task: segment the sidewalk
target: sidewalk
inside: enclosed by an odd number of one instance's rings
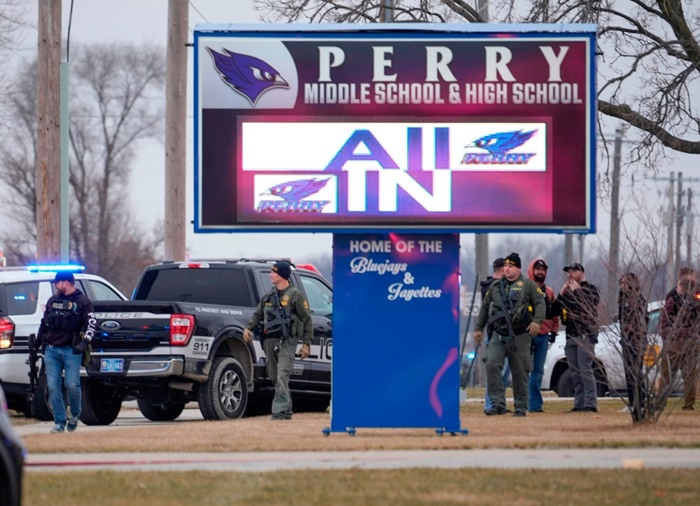
[[[327,470],[334,469],[461,468],[538,469],[580,469],[603,468],[610,469],[675,468],[700,469],[700,449],[645,448],[641,449],[528,449],[434,450],[315,452],[257,452],[235,453],[137,453],[83,454],[29,454],[26,460],[25,472],[54,471],[88,471],[101,470],[124,471],[209,471],[262,472],[309,469]]]

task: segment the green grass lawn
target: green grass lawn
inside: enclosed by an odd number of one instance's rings
[[[642,505],[696,504],[700,493],[700,483],[698,471],[682,470],[665,471],[653,470],[512,470],[462,469],[454,470],[409,469],[405,470],[363,470],[305,471],[258,473],[166,472],[141,473],[103,472],[61,473],[29,473],[26,477],[24,506],[73,506],[83,504],[97,504],[103,506],[258,505],[452,505],[462,504],[489,505]]]

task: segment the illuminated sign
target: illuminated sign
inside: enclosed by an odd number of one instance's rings
[[[247,230],[352,231],[382,230],[449,231],[456,232],[505,230],[590,232],[594,230],[595,27],[584,25],[565,31],[561,26],[471,25],[438,32],[434,25],[383,25],[381,34],[368,28],[272,27],[259,25],[236,28],[207,25],[195,30],[195,232]]]

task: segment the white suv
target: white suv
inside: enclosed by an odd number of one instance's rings
[[[598,338],[598,343],[595,348],[596,361],[594,363],[597,383],[598,397],[602,397],[610,393],[626,391],[626,385],[622,353],[619,341],[620,341],[619,321],[601,329]],[[561,330],[557,335],[555,343],[551,345],[548,351],[544,367],[544,374],[541,389],[546,390],[554,390],[561,397],[573,397],[573,381],[564,352],[565,340],[565,331]],[[658,331],[660,311],[663,306],[663,301],[656,301],[648,304],[648,311],[649,321],[648,330],[649,336],[660,342]]]
[[[52,282],[56,273],[56,266],[47,266],[43,268],[35,266],[27,268],[0,268],[0,382],[6,394],[9,407],[28,414],[27,393],[29,386],[28,343],[29,335],[37,333],[45,308],[45,304],[53,293]],[[127,300],[124,296],[111,284],[99,276],[74,272],[77,287],[92,300]],[[41,420],[53,420],[47,400],[46,382],[42,367],[39,375],[33,412]]]

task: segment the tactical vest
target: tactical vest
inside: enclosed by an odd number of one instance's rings
[[[266,338],[274,338],[285,339],[290,337],[290,327],[291,319],[288,313],[281,305],[280,300],[279,293],[275,287],[273,290],[266,295],[263,308],[263,318],[264,316],[263,327]]]
[[[532,321],[532,307],[525,301],[525,290],[526,284],[524,280],[517,280],[513,282],[505,282],[497,279],[492,286],[492,302],[489,308],[489,319],[493,321],[494,329],[501,335],[508,335],[508,330],[504,318],[509,313],[509,309],[512,309],[512,317],[511,322],[514,333],[518,334],[524,332]],[[503,285],[504,294],[501,293],[499,284]],[[504,301],[503,294],[509,299]],[[499,314],[503,317],[498,318]]]
[[[77,304],[69,300],[56,300],[51,305],[45,319],[47,329],[54,331],[66,331],[77,332],[81,330],[82,325],[80,313]]]

